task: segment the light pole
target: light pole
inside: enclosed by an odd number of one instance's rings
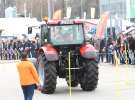
[[[27,0],[24,0],[24,15],[26,19],[27,16]]]
[[[82,3],[83,0],[81,0],[81,18],[83,18],[83,3],[82,5],[83,1]]]
[[[111,4],[111,0],[109,0],[109,6],[110,18],[110,35],[112,35],[112,17]]]
[[[43,0],[41,0],[40,5],[41,5],[40,12],[41,15],[40,16],[42,21],[43,15]]]
[[[6,5],[6,0],[3,0],[3,17],[5,17],[5,13]]]
[[[31,18],[33,15],[33,0],[31,0]]]
[[[51,19],[52,17],[52,0],[48,0],[48,19]]]

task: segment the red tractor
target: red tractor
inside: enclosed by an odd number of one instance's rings
[[[98,64],[96,60],[96,56],[97,57],[95,48],[90,44],[85,41],[84,30],[83,23],[76,20],[70,20],[66,21],[62,20],[49,20],[46,24],[42,24],[41,27],[41,43],[42,45],[38,52],[38,63],[37,70],[39,74],[41,81],[42,88],[42,93],[51,94],[55,92],[57,80],[57,76],[60,78],[65,78],[68,86],[75,87],[76,87],[79,83],[83,91],[90,91],[94,90],[97,86],[98,82]]]

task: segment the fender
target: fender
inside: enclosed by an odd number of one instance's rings
[[[92,59],[96,60],[97,56],[97,52],[96,54],[97,50],[92,46],[94,45],[89,44],[85,44],[80,48],[80,52],[81,56],[87,59]]]
[[[39,52],[43,52],[44,53],[47,60],[50,61],[55,61],[59,60],[59,58],[58,53],[55,48],[52,48],[54,47],[50,45],[46,45],[42,47],[41,47],[38,52],[41,53]]]

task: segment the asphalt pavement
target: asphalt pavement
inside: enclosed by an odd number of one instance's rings
[[[114,65],[103,63],[101,64],[99,64],[99,82],[98,86],[96,90],[91,92],[85,92],[81,90],[80,86],[76,87],[77,88],[72,88],[72,94],[70,97],[69,93],[69,89],[66,83],[65,79],[57,79],[57,86],[56,91],[55,93],[50,95],[46,94],[43,94],[38,91],[35,91],[35,94],[33,100],[134,100],[135,98],[135,66],[133,65],[120,65],[117,69]],[[20,86],[19,81],[18,73],[16,67],[16,63],[12,62],[8,63],[8,62],[4,63],[1,63],[0,66],[0,100],[23,100],[23,96],[22,91]]]

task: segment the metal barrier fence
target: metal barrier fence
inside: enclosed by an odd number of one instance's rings
[[[14,52],[9,52],[6,50],[1,50],[0,55],[0,60],[18,60],[20,56],[20,55],[19,51],[15,50],[12,51]]]
[[[127,64],[125,63],[130,64],[131,64],[135,65],[135,54],[133,53],[132,55],[128,52],[125,53],[125,52],[121,54],[121,53],[115,51],[111,53],[97,53],[98,55],[98,61],[99,63],[101,58],[101,60],[106,59],[106,63],[107,62],[111,63],[109,62],[115,63],[115,59],[116,61],[115,56],[118,58],[120,64]]]
[[[9,50],[4,49],[0,50],[0,60],[19,60],[21,58],[21,54],[24,50],[21,51],[16,49],[12,50],[14,49],[10,50]],[[28,52],[28,58],[35,58],[36,56],[37,50],[30,50],[26,51]]]
[[[15,51],[14,49],[12,53],[7,50],[8,51],[4,50],[1,50],[0,55],[0,61],[6,62],[7,59],[8,61],[11,60],[9,61],[14,60],[19,60],[21,55],[21,52],[16,49]],[[97,60],[99,63],[101,58],[102,59],[103,56],[103,59],[109,60],[109,63],[111,59],[111,61],[114,60],[114,59],[115,58],[110,56],[114,56],[114,52],[110,53],[105,53],[107,52],[101,53],[97,52],[97,57],[98,55]],[[123,58],[126,58],[126,55],[125,57],[120,55],[121,54],[117,53],[117,57],[121,60],[120,61],[124,63],[124,62],[127,60]],[[29,51],[29,55],[28,53],[29,58],[33,58],[34,57],[31,51]],[[135,61],[133,61],[133,64],[135,64]],[[135,60],[135,57],[132,59]],[[129,62],[129,58],[128,56],[128,60]],[[108,59],[107,57],[108,55]]]

